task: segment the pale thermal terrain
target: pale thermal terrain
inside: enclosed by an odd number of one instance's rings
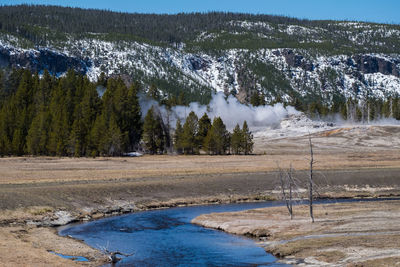
[[[303,114],[290,115],[282,120],[279,124],[272,127],[255,127],[252,129],[255,143],[255,153],[261,154],[266,153],[295,153],[307,150],[308,139],[310,135],[316,151],[330,152],[350,152],[390,150],[400,149],[400,126],[399,122],[394,120],[376,121],[369,124],[353,123],[343,121],[333,122],[329,122],[318,120],[312,120]]]

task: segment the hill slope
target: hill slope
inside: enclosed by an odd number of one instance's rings
[[[397,99],[400,92],[400,26],[394,25],[354,22],[328,21],[312,21],[273,16],[225,13],[163,15],[118,13],[114,12],[49,6],[0,6],[0,67],[23,67],[40,72],[45,68],[60,76],[71,67],[95,80],[103,72],[108,76],[123,75],[127,81],[139,80],[148,86],[154,83],[164,96],[171,95],[177,96],[184,90],[186,100],[207,103],[215,90],[236,95],[243,102],[256,104],[283,102],[296,106],[298,109],[316,111],[320,113],[339,112],[344,109],[354,117],[357,112],[365,113],[369,103],[383,107],[390,99]],[[359,111],[351,105],[360,105]]]

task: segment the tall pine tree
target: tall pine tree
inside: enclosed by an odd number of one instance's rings
[[[192,111],[193,112],[190,112],[187,118],[183,127],[183,132],[182,143],[185,155],[186,154],[197,154],[198,152],[199,146],[197,141],[198,127],[198,118],[196,114]]]
[[[251,154],[253,150],[253,146],[254,144],[253,140],[253,136],[248,127],[247,122],[248,121],[244,121],[242,129],[242,148],[245,155]]]
[[[197,144],[198,144],[200,149],[204,148],[203,147],[204,140],[208,133],[211,127],[211,121],[206,112],[204,115],[199,119],[198,124],[197,140]]]
[[[220,117],[215,117],[217,118],[214,118],[212,126],[207,135],[204,141],[204,145],[203,146],[206,152],[210,154],[221,155],[225,154],[229,148],[230,144],[229,143],[229,133],[226,129],[225,125]]]
[[[232,152],[237,155],[241,153],[243,149],[242,146],[242,141],[244,137],[243,136],[243,132],[240,128],[239,124],[237,124],[234,129],[232,135],[231,142]]]
[[[164,144],[164,137],[163,130],[161,126],[160,119],[156,116],[154,111],[154,107],[150,108],[146,115],[144,119],[143,130],[143,140],[146,148],[149,152],[151,154],[156,154],[159,152],[163,152]]]
[[[174,147],[176,151],[178,154],[182,154],[183,152],[183,130],[180,119],[178,119],[176,123],[176,127],[174,137]]]

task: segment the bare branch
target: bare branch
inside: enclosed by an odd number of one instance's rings
[[[310,161],[310,165],[309,184],[309,204],[310,216],[312,220],[312,223],[314,223],[313,206],[313,168],[314,160],[313,147],[312,142],[311,135],[309,135],[310,157],[311,155]]]
[[[109,261],[110,262],[114,264],[121,260],[122,259],[116,256],[118,255],[122,255],[120,256],[128,257],[134,255],[134,253],[129,254],[120,252],[121,251],[109,251],[108,248],[109,244],[108,241],[106,246],[98,246],[98,247],[102,253],[106,255]]]
[[[278,162],[277,161],[277,166],[279,171],[278,173],[279,177],[281,190],[282,192],[282,197],[285,202],[291,219],[293,219],[293,207],[292,203],[293,195],[293,187],[294,183],[292,177],[292,165],[290,165],[290,169],[286,172],[286,180],[284,177],[284,173],[282,169],[280,167]],[[289,195],[287,195],[286,189],[287,187],[289,191]]]

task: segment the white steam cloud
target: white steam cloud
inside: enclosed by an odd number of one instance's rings
[[[143,116],[146,116],[148,110],[153,106],[157,107],[165,123],[168,116],[169,118],[171,127],[175,127],[176,122],[178,118],[183,122],[190,112],[194,111],[199,118],[206,112],[212,121],[216,117],[221,117],[228,129],[233,129],[238,122],[240,126],[246,120],[250,128],[259,127],[275,126],[279,124],[281,120],[289,115],[300,113],[290,106],[285,107],[279,103],[273,106],[264,106],[254,107],[251,105],[245,105],[241,103],[234,97],[230,95],[227,99],[223,93],[216,93],[212,98],[208,106],[197,103],[192,103],[188,106],[177,106],[173,107],[169,115],[165,107],[160,105],[155,101],[141,97],[141,105]]]

